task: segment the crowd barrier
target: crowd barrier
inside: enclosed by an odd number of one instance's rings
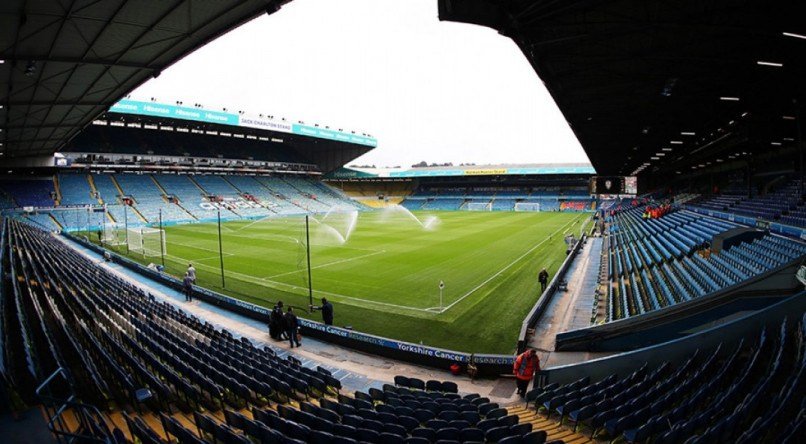
[[[535,304],[527,315],[522,323],[517,344],[517,353],[519,354],[524,352],[528,343],[528,330],[534,328],[537,322],[544,313],[546,308],[551,301],[560,283],[565,277],[567,271],[580,249],[587,239],[587,235],[583,234],[580,238],[574,245],[548,285]]]
[[[602,379],[614,373],[622,375],[628,374],[644,362],[651,367],[656,367],[665,362],[677,363],[690,356],[693,350],[703,350],[714,349],[720,344],[725,344],[721,351],[725,353],[734,349],[731,345],[737,343],[742,338],[751,341],[756,340],[760,330],[766,326],[779,324],[784,317],[795,315],[798,319],[806,308],[806,292],[802,291],[774,304],[736,318],[731,318],[723,323],[715,325],[707,329],[656,345],[603,358],[590,360],[582,363],[565,365],[546,369],[540,372],[536,380],[538,387],[553,383],[566,384],[584,377],[589,377],[593,380]],[[730,338],[730,342],[725,342],[726,338]]]

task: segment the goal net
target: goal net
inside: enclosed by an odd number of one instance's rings
[[[167,249],[165,243],[165,235],[164,230],[153,228],[144,227],[140,228],[128,228],[128,243],[129,251],[142,254],[144,256],[159,256],[164,253],[167,254]]]
[[[101,237],[102,243],[109,245],[114,246],[124,245],[126,238],[124,228],[112,223],[103,224],[101,231]]]
[[[517,202],[514,207],[514,211],[521,212],[538,212],[541,210],[540,203],[536,202]]]
[[[492,203],[490,202],[483,203],[477,202],[469,202],[466,207],[468,211],[491,211],[492,209]]]

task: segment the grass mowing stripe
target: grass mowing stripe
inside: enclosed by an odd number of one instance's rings
[[[573,222],[575,223],[578,219],[570,221],[554,232],[551,235],[532,247],[523,254],[490,277],[455,301],[450,304],[440,311],[441,313],[447,311],[473,293],[484,286],[492,280],[499,276],[508,269],[520,261],[546,242],[550,240],[552,236],[556,234]]]
[[[339,260],[311,267],[312,270],[326,267],[343,263],[362,259],[379,254],[386,253],[386,250],[380,250],[370,253],[354,257]],[[280,277],[286,275],[306,271],[304,270],[297,270],[288,272],[266,277],[265,280],[270,280],[276,277]]]
[[[307,295],[308,288],[300,286],[264,279],[229,270],[225,270],[225,277],[236,277],[242,280],[270,288],[275,288],[268,284],[274,284],[279,287],[298,291],[302,295]],[[427,309],[420,308],[382,302],[349,296],[322,290],[315,289],[313,294],[323,296],[332,296],[340,299],[361,302],[373,305],[378,305],[388,307],[392,307],[400,309],[426,312]],[[167,255],[165,259],[171,259],[178,263],[188,263],[191,259]],[[199,263],[197,268],[203,268],[212,271],[219,271],[218,267]],[[192,259],[198,262],[200,259]]]
[[[344,244],[331,230],[341,228],[336,217],[327,218],[333,225],[327,231],[319,224],[311,224],[312,271],[315,298],[326,296],[336,304],[336,325],[349,325],[357,330],[417,343],[477,353],[508,353],[513,349],[521,321],[539,295],[536,271],[545,266],[553,275],[565,256],[566,244],[558,233],[577,232],[581,215],[572,213],[456,212],[415,212],[421,220],[434,215],[440,220],[428,231],[411,218],[389,217],[381,210],[360,213],[355,229]],[[200,285],[258,305],[271,307],[278,299],[303,310],[308,302],[304,217],[287,217],[260,221],[235,221],[224,223],[223,236],[226,289],[221,286],[220,266],[210,252],[219,250],[216,224],[194,224],[165,227],[170,257],[166,258],[166,272],[176,276],[183,276],[188,262],[198,263],[197,274]],[[441,278],[447,283],[445,302],[451,308],[440,313],[427,310],[439,304],[438,282]],[[133,259],[146,263],[153,258],[132,255]],[[319,315],[300,313],[304,317],[319,319]]]

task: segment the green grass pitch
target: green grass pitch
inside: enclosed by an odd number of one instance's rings
[[[379,210],[375,211],[310,216],[311,269],[315,305],[323,295],[334,303],[336,326],[350,325],[356,330],[426,345],[477,353],[513,353],[522,320],[538,297],[537,272],[545,266],[553,276],[565,256],[564,234],[572,233],[578,236],[589,214],[572,213],[460,212],[419,212],[413,215],[404,211]],[[256,304],[271,307],[278,300],[308,310],[305,217],[284,217],[250,221],[235,221],[222,224],[222,235],[226,288],[221,287],[217,224],[196,224],[165,227],[167,254],[165,259],[167,272],[182,277],[189,261],[196,267],[199,285]],[[158,257],[144,257],[132,253],[132,258],[144,263],[161,261]],[[440,280],[446,282],[441,305],[438,285]],[[319,312],[301,316],[319,320]]]

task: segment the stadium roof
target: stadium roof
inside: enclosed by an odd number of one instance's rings
[[[233,28],[262,14],[275,12],[289,0],[226,0],[206,1],[174,0],[170,1],[74,0],[67,2],[48,0],[6,0],[0,3],[0,133],[0,152],[15,155],[51,154],[73,137],[89,122],[130,91],[194,50]]]
[[[670,171],[693,168],[709,153],[713,158],[737,151],[765,151],[797,141],[796,113],[806,98],[806,1],[786,0],[771,3],[757,0],[683,1],[639,0],[438,0],[441,20],[473,23],[494,28],[517,43],[547,87],[600,174],[628,174],[645,171]]]

